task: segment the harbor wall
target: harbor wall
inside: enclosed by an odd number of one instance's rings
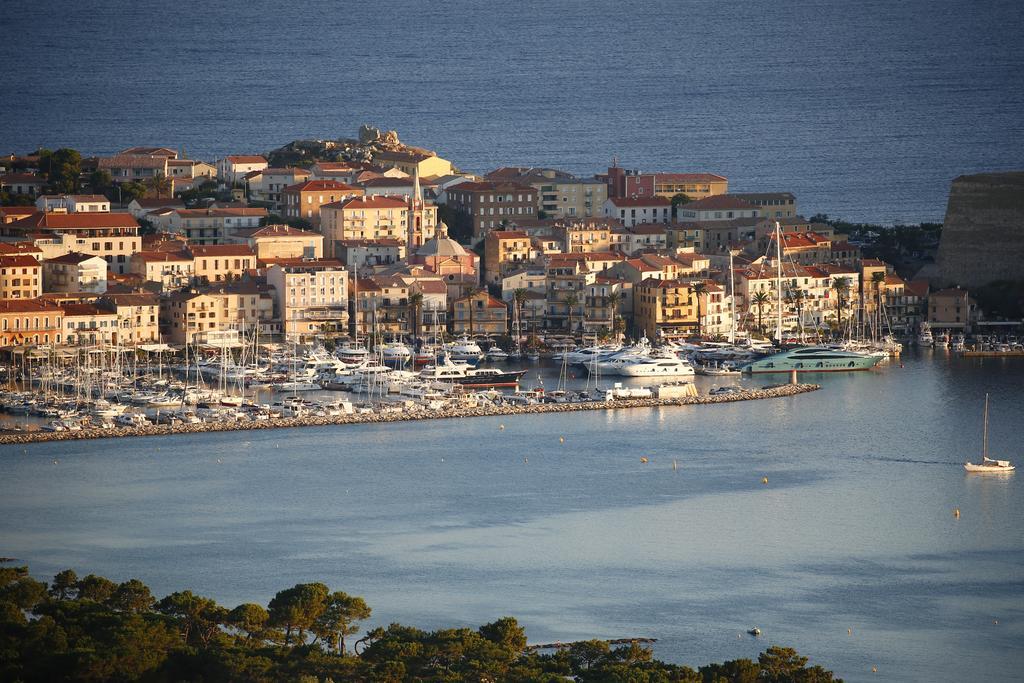
[[[513,416],[551,413],[715,404],[793,396],[817,390],[821,386],[813,384],[791,384],[762,389],[750,389],[731,394],[712,396],[689,396],[668,399],[642,398],[575,403],[536,404],[521,406],[498,406],[492,405],[471,407],[459,406],[430,410],[358,413],[333,417],[273,418],[262,421],[212,422],[196,424],[166,425],[151,425],[105,429],[83,429],[79,431],[49,432],[13,432],[0,435],[0,445],[12,445],[44,442],[146,436],[158,436],[226,431],[382,423],[434,419],[448,419],[474,417]]]

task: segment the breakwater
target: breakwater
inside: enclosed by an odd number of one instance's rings
[[[817,390],[821,386],[813,384],[790,384],[761,389],[751,389],[729,394],[710,396],[690,396],[668,399],[646,398],[632,398],[574,403],[549,403],[512,406],[504,405],[447,406],[436,410],[421,408],[401,410],[364,412],[327,417],[272,418],[267,420],[223,421],[173,425],[145,425],[104,429],[94,428],[75,431],[48,432],[44,431],[0,433],[0,445],[10,445],[73,440],[145,436],[158,436],[210,432],[381,423],[418,420],[525,415],[593,410],[606,410],[715,404],[792,396]]]

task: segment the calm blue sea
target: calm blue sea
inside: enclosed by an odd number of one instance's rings
[[[0,554],[24,560],[43,579],[68,566],[122,580],[137,576],[161,595],[188,588],[228,605],[269,600],[277,590],[314,579],[365,598],[375,612],[368,625],[476,626],[507,614],[521,619],[532,642],[589,638],[657,637],[657,656],[694,665],[755,655],[770,644],[791,645],[849,681],[1020,681],[1024,632],[1024,470],[1005,478],[966,475],[960,463],[979,454],[984,393],[991,392],[991,451],[1024,463],[1019,434],[1024,418],[1024,359],[954,359],[929,351],[870,372],[822,376],[822,391],[789,399],[684,408],[443,421],[0,447]],[[765,634],[757,641],[744,633],[756,624]],[[716,381],[698,377],[703,391]]]
[[[0,152],[66,145],[103,154],[134,144],[183,145],[189,155],[210,159],[229,153],[266,151],[298,137],[352,136],[363,121],[398,130],[406,141],[435,149],[467,170],[483,172],[504,164],[551,165],[586,175],[605,170],[614,154],[627,168],[710,171],[727,175],[734,191],[794,191],[803,211],[876,222],[940,220],[950,180],[961,173],[1024,168],[1024,6],[1017,0],[893,0],[659,1],[626,3],[601,0],[424,3],[405,0],[383,3],[269,1],[142,3],[125,0],[74,1],[3,0],[0,11]]]

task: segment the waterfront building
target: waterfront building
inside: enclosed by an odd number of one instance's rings
[[[61,344],[63,337],[63,309],[55,304],[38,299],[0,299],[0,347],[11,347],[46,344]]]
[[[731,197],[744,201],[759,208],[761,216],[765,218],[777,219],[797,217],[798,213],[797,203],[795,195],[789,192],[774,192],[772,193],[731,193]]]
[[[115,313],[117,322],[118,336],[118,343],[122,345],[133,345],[160,342],[159,319],[159,299],[154,293],[108,293],[96,300],[97,305]]]
[[[404,336],[411,332],[413,316],[409,306],[410,285],[402,278],[394,275],[378,275],[370,277],[359,277],[350,289],[354,331],[362,339],[374,333],[387,337]]]
[[[209,332],[229,330],[250,330],[258,325],[262,334],[270,335],[280,330],[274,319],[274,300],[266,287],[262,287],[253,282],[236,283],[223,283],[201,291],[189,290],[174,293],[161,299],[159,316],[161,332],[166,341],[173,344],[192,344],[205,338]]]
[[[116,345],[120,344],[118,321],[116,312],[99,306],[93,303],[65,303],[60,305],[64,311],[64,344],[71,346]]]
[[[453,335],[470,334],[505,335],[508,330],[508,308],[504,302],[493,297],[485,290],[481,290],[474,293],[455,300],[453,306],[451,325]]]
[[[761,214],[758,207],[748,202],[729,195],[717,195],[690,202],[677,208],[677,217],[680,222],[707,222],[726,221],[741,218],[759,218]]]
[[[248,244],[219,244],[215,245],[192,245],[188,246],[188,253],[193,257],[193,277],[200,283],[213,283],[233,279],[238,279],[248,270],[255,269],[257,265],[257,259],[256,254]]]
[[[267,283],[272,287],[276,314],[282,325],[282,330],[287,338],[302,340],[322,333],[337,335],[347,333],[349,317],[348,271],[342,263],[335,259],[319,259],[278,262],[268,268],[266,275]]]
[[[43,293],[43,281],[41,264],[32,254],[6,254],[0,256],[0,299],[35,299]]]
[[[720,175],[708,173],[642,173],[638,170],[627,169],[614,165],[608,169],[606,176],[608,198],[639,197],[658,196],[669,199],[679,194],[684,194],[692,200],[728,193],[728,179]]]
[[[520,289],[539,292],[544,295],[546,288],[546,270],[544,265],[537,263],[531,263],[512,270],[502,277],[500,283],[503,300],[510,300],[515,290]]]
[[[597,275],[592,282],[587,283],[584,288],[583,330],[585,334],[607,335],[625,329],[628,319],[632,317],[632,283],[626,280],[606,275]]]
[[[104,293],[107,288],[107,262],[99,256],[77,252],[71,252],[42,262],[43,286],[46,292],[71,292]]]
[[[697,303],[690,280],[664,280],[651,278],[640,281],[634,285],[634,329],[636,333],[668,340],[685,338],[695,333],[698,325],[697,312]]]
[[[976,318],[976,303],[969,295],[968,291],[958,287],[939,290],[929,294],[927,300],[928,312],[927,321],[934,330],[955,330],[966,333],[971,331],[971,324]]]
[[[244,176],[254,171],[261,171],[269,166],[268,161],[261,155],[229,155],[217,161],[217,177],[223,182],[230,185],[242,182]]]
[[[281,192],[281,202],[284,218],[294,220],[305,220],[315,229],[319,228],[321,221],[321,207],[348,198],[365,194],[362,189],[332,180],[310,180],[285,187]]]
[[[140,249],[139,224],[131,215],[124,213],[49,213],[37,211],[25,218],[0,226],[0,233],[7,236],[24,238],[30,234],[41,247],[40,240],[47,241],[53,246],[68,251],[77,251],[100,256],[107,261],[109,271],[121,274],[128,272],[128,259]],[[65,235],[73,239],[64,239]]]
[[[603,204],[603,212],[605,217],[618,219],[626,228],[645,223],[669,223],[671,219],[671,200],[664,197],[656,196],[636,197],[631,196],[610,198]]]
[[[511,181],[470,181],[457,184],[445,191],[445,203],[471,220],[473,239],[480,240],[491,230],[505,228],[518,219],[536,217],[537,193],[532,187]]]

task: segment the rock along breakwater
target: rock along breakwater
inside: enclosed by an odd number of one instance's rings
[[[819,384],[787,384],[768,388],[745,390],[736,393],[711,396],[691,396],[667,399],[647,398],[632,398],[574,403],[554,403],[511,406],[505,405],[449,406],[436,410],[422,409],[363,412],[327,417],[272,418],[267,420],[226,421],[171,425],[149,425],[103,429],[94,428],[77,431],[47,432],[11,432],[0,435],[0,446],[44,442],[126,437],[175,435],[211,432],[382,423],[421,420],[524,415],[567,412],[717,404],[793,396],[821,389]]]

